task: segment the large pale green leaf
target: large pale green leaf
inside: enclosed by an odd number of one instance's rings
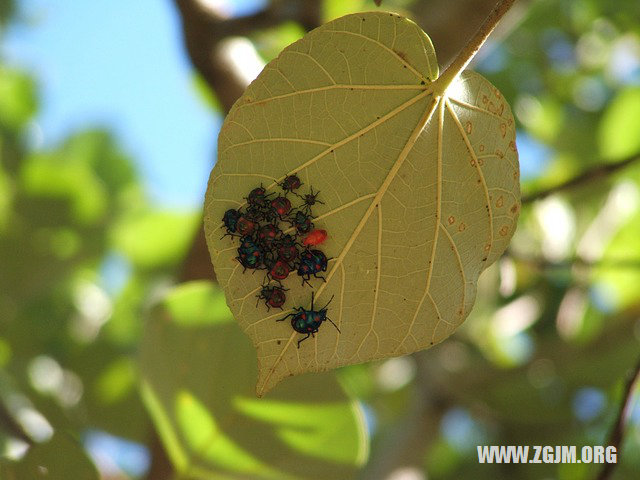
[[[221,291],[208,282],[192,282],[176,288],[155,311],[146,326],[141,349],[142,392],[144,400],[175,466],[184,479],[352,479],[367,456],[367,442],[359,409],[347,396],[332,373],[315,376],[299,377],[276,388],[269,399],[256,399],[253,391],[257,371],[254,353],[249,341],[234,321],[226,305]]]
[[[467,316],[474,303],[478,274],[502,254],[514,231],[520,207],[519,174],[513,117],[502,95],[480,75],[467,71],[449,85],[438,79],[436,56],[429,38],[411,21],[390,13],[365,13],[345,16],[320,27],[287,48],[265,68],[230,111],[219,135],[219,159],[210,177],[205,206],[205,226],[214,268],[233,314],[256,346],[259,364],[258,394],[264,393],[286,376],[413,352],[430,346],[448,337]],[[262,183],[270,191],[278,191],[277,182],[294,173],[320,193],[324,204],[314,207],[315,225],[329,231],[329,240],[321,246],[330,259],[325,280],[311,280],[320,307],[335,295],[327,313],[342,333],[326,322],[315,336],[297,347],[299,337],[288,322],[275,322],[298,306],[310,307],[311,290],[294,273],[286,282],[288,299],[284,313],[270,311],[254,302],[265,274],[245,272],[236,259],[237,238],[224,237],[221,219],[225,210],[242,206],[249,191]]]

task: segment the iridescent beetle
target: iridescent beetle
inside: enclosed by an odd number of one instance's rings
[[[258,243],[268,249],[270,249],[276,241],[277,238],[281,235],[282,231],[278,227],[273,224],[265,224],[259,228],[257,236]]]
[[[308,281],[312,275],[316,278],[320,278],[324,280],[325,279],[317,274],[326,271],[328,260],[324,253],[319,250],[306,250],[301,254],[297,274],[302,277],[303,281],[302,284],[306,283],[309,284]]]
[[[275,244],[277,254],[279,259],[283,260],[288,263],[293,263],[297,258],[299,254],[298,249],[298,244],[293,236],[287,234],[282,236]]]
[[[297,211],[291,223],[296,229],[299,234],[304,234],[308,233],[313,230],[314,224],[311,222],[310,215],[302,211]]]
[[[296,332],[307,335],[304,338],[300,339],[297,344],[299,349],[301,342],[318,332],[320,327],[324,321],[329,321],[336,329],[340,333],[342,332],[333,321],[327,317],[327,308],[333,299],[333,295],[324,307],[318,310],[314,310],[314,292],[312,292],[311,301],[311,307],[308,311],[302,307],[296,307],[294,312],[276,321],[283,321],[291,317],[291,326]]]
[[[261,267],[263,263],[264,257],[263,253],[259,246],[254,242],[252,238],[247,236],[242,238],[241,245],[237,250],[239,255],[236,258],[245,269],[257,269]]]
[[[237,231],[237,226],[238,220],[241,216],[241,214],[238,210],[234,209],[228,209],[224,214],[223,219],[223,223],[227,231],[227,232],[223,237],[228,235],[231,236]]]

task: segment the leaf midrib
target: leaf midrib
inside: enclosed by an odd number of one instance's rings
[[[336,271],[337,267],[342,264],[345,257],[376,206],[380,203],[382,197],[387,190],[390,184],[403,164],[421,132],[433,115],[440,99],[438,96],[431,99],[431,103],[412,132],[403,149],[379,188],[375,196],[343,248],[341,253],[335,260],[331,269],[326,276],[325,282],[318,289],[316,295],[316,299],[318,299],[330,281]],[[273,374],[280,363],[288,347],[298,332],[293,331],[285,346],[280,352],[278,356],[271,366],[268,373],[263,380],[261,388],[257,393],[261,395]],[[386,115],[396,112],[400,107],[406,108],[419,99],[426,97],[425,92],[415,97],[411,103],[407,102]],[[293,171],[295,172],[300,171],[319,157],[312,159]]]

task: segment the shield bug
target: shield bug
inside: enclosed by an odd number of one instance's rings
[[[261,186],[253,189],[246,198],[248,203],[250,207],[256,207],[260,209],[266,208],[268,204],[268,197],[272,194],[266,194],[265,188]]]
[[[306,246],[313,246],[318,245],[322,243],[326,240],[327,236],[327,231],[322,229],[316,229],[312,231],[304,238],[303,243]]]
[[[285,293],[286,289],[280,286],[270,286],[266,285],[268,286],[263,286],[259,295],[257,295],[258,301],[262,299],[264,300],[268,310],[271,308],[278,308],[282,309],[282,305],[286,302],[286,297]]]
[[[303,209],[309,214],[311,210],[311,207],[317,203],[323,204],[325,203],[317,199],[320,192],[313,193],[313,188],[311,188],[310,193],[303,196],[298,195],[303,199]]]
[[[311,221],[310,216],[306,213],[302,211],[297,211],[292,221],[292,225],[295,227],[297,232],[301,234],[305,234],[310,232],[313,228],[313,224]]]
[[[302,277],[303,281],[302,283],[309,283],[308,281],[312,275],[316,278],[320,278],[324,280],[325,279],[317,274],[326,271],[328,260],[323,252],[319,250],[306,250],[301,254],[297,274]]]
[[[293,236],[286,234],[288,235],[283,235],[281,239],[276,242],[276,251],[279,259],[283,260],[288,263],[294,262],[294,261],[298,256],[298,245]]]
[[[298,176],[294,175],[289,175],[279,184],[283,191],[287,192],[292,192],[300,187],[302,184]]]
[[[235,233],[237,229],[237,224],[239,217],[240,219],[241,214],[238,210],[234,209],[228,209],[224,214],[223,219],[223,223],[227,231],[226,235],[231,235]]]
[[[269,271],[266,277],[280,281],[286,279],[290,272],[291,268],[288,263],[282,260],[278,260],[269,265]]]
[[[244,237],[251,235],[254,231],[257,225],[257,223],[248,217],[244,215],[240,215],[240,216],[237,220],[236,225],[236,229],[239,234]]]
[[[303,307],[296,307],[294,312],[276,321],[283,321],[291,317],[291,326],[296,332],[307,335],[298,341],[298,348],[300,347],[300,343],[317,333],[320,327],[325,320],[331,322],[338,332],[341,333],[340,329],[337,326],[331,319],[327,317],[327,308],[333,299],[333,295],[324,307],[318,310],[314,310],[314,292],[312,292],[311,303],[310,309],[308,310]]]
[[[257,269],[261,267],[263,263],[264,257],[263,253],[259,246],[254,242],[252,238],[247,236],[242,238],[240,247],[238,249],[238,255],[237,259],[245,269]]]
[[[280,219],[286,216],[290,212],[291,208],[291,202],[285,197],[279,197],[276,198],[271,201],[271,206]]]
[[[278,227],[273,224],[267,224],[260,227],[258,231],[257,238],[258,242],[265,247],[269,248],[273,245],[277,238],[282,232]]]

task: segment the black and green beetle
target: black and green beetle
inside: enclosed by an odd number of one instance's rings
[[[312,292],[311,303],[310,309],[308,310],[303,307],[296,307],[294,312],[276,321],[283,321],[290,317],[291,317],[291,326],[297,333],[307,334],[306,336],[298,341],[298,348],[300,347],[300,343],[308,338],[318,332],[319,328],[324,321],[329,321],[336,329],[340,333],[342,332],[331,319],[327,317],[327,307],[335,297],[333,295],[324,307],[318,310],[314,310],[314,292]]]

